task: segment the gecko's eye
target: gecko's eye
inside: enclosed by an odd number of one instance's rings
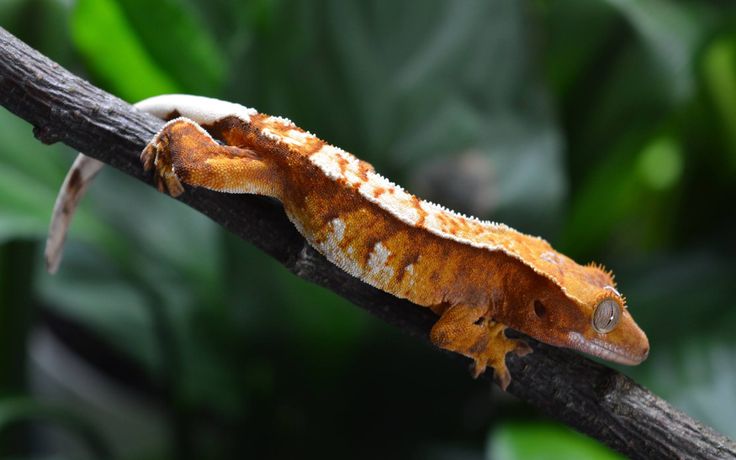
[[[600,333],[607,333],[614,329],[620,320],[621,312],[619,304],[614,299],[605,299],[598,304],[592,316],[592,324],[595,330]]]

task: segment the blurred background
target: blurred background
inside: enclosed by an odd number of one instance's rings
[[[379,171],[423,197],[544,237],[578,262],[598,261],[613,269],[635,317],[650,337],[652,353],[642,366],[622,370],[684,411],[729,436],[736,437],[736,123],[736,4],[730,1],[605,0],[367,1],[41,0],[1,0],[0,25],[67,68],[130,102],[161,93],[184,92],[220,97],[282,116],[373,163]],[[535,409],[471,378],[462,366],[324,290],[305,283],[196,212],[108,168],[98,179],[75,219],[60,272],[52,277],[43,271],[42,246],[55,194],[75,153],[63,145],[45,146],[34,139],[29,125],[0,108],[0,458],[81,459],[377,458],[478,459],[617,458],[602,446],[537,413]]]

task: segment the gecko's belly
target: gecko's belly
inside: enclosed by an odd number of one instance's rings
[[[313,248],[323,255],[329,261],[344,271],[372,286],[402,298],[408,298],[415,301],[411,293],[411,289],[416,281],[413,275],[413,267],[404,267],[406,282],[405,289],[400,289],[401,281],[396,275],[396,268],[389,264],[390,252],[380,241],[375,242],[371,248],[363,247],[356,247],[360,239],[352,235],[346,224],[342,219],[337,217],[331,220],[321,231],[315,232],[304,226],[302,217],[295,217],[286,212],[290,220]]]

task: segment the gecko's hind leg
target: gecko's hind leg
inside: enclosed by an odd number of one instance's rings
[[[277,197],[280,190],[280,183],[271,163],[258,152],[251,149],[220,144],[206,131],[195,122],[186,118],[178,118],[167,123],[145,148],[141,155],[141,160],[146,171],[153,169],[157,186],[160,191],[165,191],[174,196],[180,195],[184,190],[182,183],[227,193],[252,193]]]
[[[476,378],[485,371],[486,367],[492,367],[495,372],[495,376],[501,388],[505,390],[510,382],[511,378],[505,363],[505,356],[511,352],[521,355],[531,352],[531,348],[523,341],[506,337],[505,332],[506,326],[486,318],[484,310],[477,307],[465,305],[451,305],[441,313],[440,318],[434,325],[430,333],[431,341],[437,346],[444,349],[459,353],[474,360],[473,373]]]

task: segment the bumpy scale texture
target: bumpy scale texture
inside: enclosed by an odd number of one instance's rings
[[[287,119],[265,115],[236,104],[196,96],[174,95],[153,98],[139,103],[138,107],[169,121],[140,155],[146,169],[153,169],[160,189],[176,196],[184,191],[183,184],[231,193],[250,193],[271,196],[281,201],[290,220],[309,243],[340,268],[375,287],[433,310],[440,317],[431,332],[431,340],[438,346],[473,358],[475,376],[492,366],[503,389],[511,382],[504,358],[509,351],[524,354],[530,350],[523,342],[505,337],[506,326],[553,345],[569,347],[624,364],[638,364],[648,355],[648,339],[634,322],[610,274],[597,265],[580,265],[554,250],[545,240],[521,233],[505,225],[464,216],[436,204],[421,200],[375,172],[373,166],[297,127]],[[594,315],[598,306],[607,301],[607,311]],[[613,307],[618,316],[600,317]]]

